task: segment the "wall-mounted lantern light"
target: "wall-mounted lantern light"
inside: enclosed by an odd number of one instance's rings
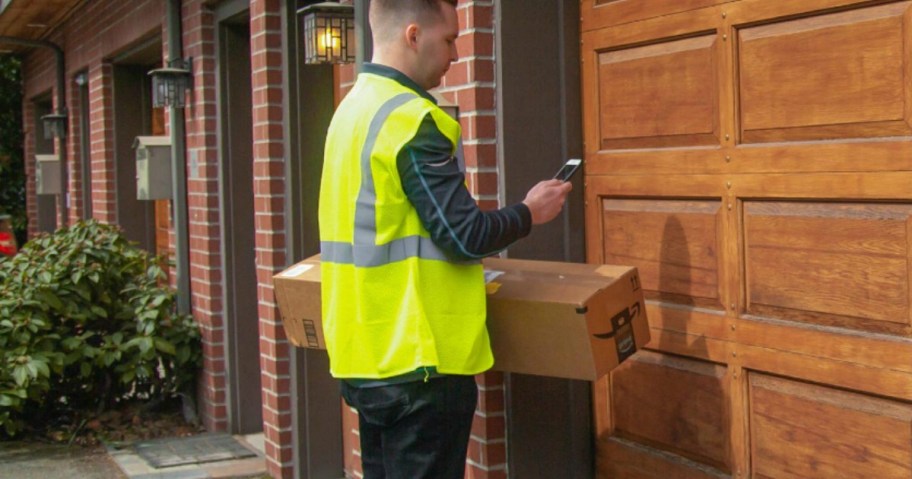
[[[52,113],[40,117],[43,125],[44,139],[65,138],[66,134],[66,129],[67,115],[64,113]]]
[[[354,7],[333,2],[322,2],[302,8],[298,12],[303,19],[305,64],[335,63],[351,63],[355,61],[355,32]]]
[[[186,92],[192,88],[192,82],[191,61],[178,59],[170,63],[168,67],[161,68],[150,71],[149,74],[152,78],[152,97],[153,107],[158,108],[172,106],[183,109],[186,105]]]

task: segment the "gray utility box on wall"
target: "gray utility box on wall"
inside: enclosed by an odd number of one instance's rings
[[[37,194],[42,195],[56,195],[61,194],[61,164],[58,155],[39,154],[35,156],[36,160],[36,166],[35,177]]]
[[[137,200],[153,200],[170,199],[172,195],[171,150],[170,137],[162,136],[138,136],[133,144],[136,151],[136,166]]]

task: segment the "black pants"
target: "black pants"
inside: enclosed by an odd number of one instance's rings
[[[477,387],[473,376],[442,376],[423,381],[417,381],[385,386],[355,388],[342,381],[342,394],[347,403],[359,412],[361,456],[365,479],[451,479],[464,479],[467,449],[474,413],[477,403]]]

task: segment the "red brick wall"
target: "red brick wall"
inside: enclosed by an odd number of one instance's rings
[[[292,477],[292,411],[289,370],[289,349],[274,301],[271,277],[286,265],[283,105],[280,0],[254,0],[250,1],[254,139],[254,181],[257,267],[264,429],[269,473],[276,478]],[[71,115],[68,154],[70,169],[71,219],[80,216],[84,207],[79,200],[83,185],[91,180],[93,217],[108,223],[116,221],[116,208],[113,107],[113,66],[104,60],[164,28],[165,2],[158,0],[135,1],[99,0],[87,3],[49,38],[66,49],[68,108]],[[186,115],[188,165],[195,156],[198,167],[188,171],[188,194],[192,307],[203,334],[205,365],[201,380],[201,415],[210,431],[226,428],[226,388],[220,242],[215,77],[215,34],[212,15],[204,0],[183,0],[184,57],[194,57],[194,88]],[[493,1],[462,1],[458,9],[462,34],[459,40],[460,58],[446,78],[441,90],[460,105],[470,189],[485,209],[499,206],[498,195],[494,93]],[[467,477],[505,477],[505,458],[503,382],[500,373],[479,376],[480,401],[472,436]],[[54,60],[49,51],[34,49],[25,57],[26,101],[24,105],[27,171],[31,178],[34,173],[32,99],[54,89]],[[75,73],[88,70],[89,86],[90,159],[79,157],[78,96],[72,82]],[[340,95],[345,93],[353,76],[351,67],[340,68]],[[346,470],[357,475],[357,450],[353,447],[346,456]],[[81,178],[79,164],[91,161],[92,178]],[[33,200],[29,203],[32,227],[37,223]],[[347,430],[352,424],[352,411],[345,411]],[[34,184],[29,181],[28,198],[34,200]]]
[[[103,0],[87,3],[47,38],[64,49],[66,69],[67,110],[69,115],[67,154],[69,170],[70,220],[78,219],[82,211],[81,196],[83,181],[81,177],[78,132],[79,104],[77,90],[73,82],[74,75],[81,70],[89,70],[90,130],[94,216],[102,221],[111,222],[115,220],[114,166],[113,161],[111,66],[104,59],[160,29],[164,17],[163,2],[159,0],[143,0],[132,2]],[[24,110],[28,115],[33,99],[50,92],[56,107],[56,60],[50,49],[34,48],[25,55],[23,65],[25,102]],[[26,148],[26,169],[29,176],[28,190],[30,234],[34,234],[37,223],[37,212],[34,206],[34,135],[44,133],[35,130],[33,117],[24,122]]]
[[[494,37],[494,2],[490,0],[461,1],[457,9],[461,33],[456,43],[461,60],[452,65],[441,87],[441,92],[459,105],[467,173],[468,186],[482,208],[489,209],[500,207],[496,147],[497,136],[496,125]],[[507,478],[503,374],[494,372],[478,375],[479,404],[474,421],[467,462],[466,477],[474,479]]]
[[[209,431],[222,431],[228,428],[225,341],[226,331],[223,314],[221,239],[219,212],[219,183],[217,127],[216,60],[215,25],[212,10],[201,0],[184,0],[182,9],[183,27],[183,58],[193,58],[193,88],[191,102],[185,110],[188,175],[187,180],[191,291],[191,310],[200,327],[202,335],[204,364],[200,379],[200,415]]]
[[[101,222],[112,223],[116,222],[116,206],[114,150],[113,125],[113,67],[109,64],[99,62],[89,65],[89,98],[90,110],[89,114],[91,169],[93,217]]]
[[[165,37],[165,2],[161,0],[99,0],[86,3],[48,38],[65,49],[67,108],[70,116],[68,141],[69,189],[71,199],[70,220],[81,217],[84,206],[81,199],[83,185],[91,180],[93,217],[108,224],[116,222],[116,168],[114,155],[113,88],[113,65],[106,60],[151,36],[162,36],[162,52],[167,53]],[[183,57],[193,57],[194,87],[186,113],[191,290],[193,315],[201,326],[204,354],[204,368],[200,380],[200,414],[208,430],[225,430],[227,422],[223,311],[221,284],[220,231],[218,209],[218,186],[214,23],[211,12],[203,0],[183,0]],[[42,133],[34,131],[32,100],[56,88],[55,62],[52,53],[45,49],[33,49],[24,58],[25,100],[24,104],[30,231],[34,233],[37,222],[34,198],[34,135]],[[75,73],[88,71],[90,159],[81,158],[80,152],[78,87],[74,83]],[[82,161],[91,161],[91,179],[81,178]],[[188,168],[194,155],[199,163],[196,169]]]
[[[25,101],[22,108],[23,114],[23,151],[25,164],[26,182],[26,194],[27,200],[26,209],[28,220],[28,236],[31,237],[37,233],[38,215],[38,210],[36,200],[36,188],[34,180],[35,170],[35,164],[34,157],[35,149],[34,128],[30,126],[34,124],[35,120],[35,116],[33,104],[29,101]]]
[[[67,141],[68,177],[68,185],[67,190],[71,192],[69,215],[69,225],[81,219],[85,210],[82,194],[83,188],[82,166],[83,159],[79,148],[81,131],[80,121],[81,115],[81,107],[79,99],[79,87],[74,80],[66,82],[69,121]]]
[[[250,5],[253,103],[254,177],[256,248],[260,329],[261,375],[265,442],[268,472],[274,477],[291,478],[293,473],[292,423],[289,366],[290,346],[286,339],[274,299],[272,276],[286,266],[285,206],[283,104],[282,72],[284,68],[282,59],[281,4],[280,0],[252,0]]]

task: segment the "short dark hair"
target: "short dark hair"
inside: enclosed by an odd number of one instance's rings
[[[369,20],[375,40],[392,34],[393,26],[403,25],[407,23],[417,21],[422,24],[430,16],[438,17],[441,13],[441,4],[447,4],[456,7],[458,0],[370,0]]]

